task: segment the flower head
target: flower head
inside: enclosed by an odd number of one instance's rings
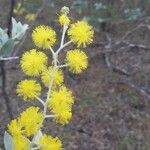
[[[34,49],[31,50],[26,52],[23,54],[20,64],[21,62],[21,67],[23,71],[26,75],[33,76],[37,76],[46,68],[47,60],[48,59],[46,55],[42,52],[39,52]]]
[[[55,138],[51,136],[45,135],[43,135],[40,139],[39,143],[40,147],[40,150],[62,150],[62,142],[58,139],[60,138],[56,137]]]
[[[63,26],[68,26],[70,24],[70,20],[68,16],[64,14],[63,14],[59,16],[59,23]]]
[[[17,86],[17,87],[16,91],[18,95],[23,97],[24,100],[32,100],[39,96],[41,93],[41,87],[39,83],[35,83],[37,82],[34,80],[24,80],[20,82]]]
[[[86,47],[86,45],[87,45],[93,42],[94,31],[93,30],[92,26],[90,26],[87,22],[83,21],[79,21],[76,23],[72,24],[69,30],[68,29],[68,34],[71,40],[79,47],[81,46]]]
[[[55,118],[54,119],[55,122],[60,124],[63,125],[68,124],[72,117],[72,113],[69,109],[69,112],[66,108],[66,110],[63,110],[57,111],[57,114]]]
[[[50,47],[48,46],[53,46],[55,44],[56,40],[56,34],[55,32],[51,27],[43,25],[39,25],[41,26],[36,27],[33,32],[32,34],[32,38],[36,46],[40,48],[47,49]]]
[[[49,67],[48,70],[43,71],[42,75],[41,76],[42,81],[46,87],[48,87],[50,83],[50,79],[52,75],[53,71],[53,67]],[[63,72],[59,69],[56,69],[56,70],[53,77],[53,86],[58,86],[56,85],[60,86],[63,82],[64,78],[63,76]]]
[[[76,50],[71,50],[67,52],[66,59],[66,61],[69,65],[69,70],[72,72],[77,74],[80,73],[87,68],[88,64],[87,54],[86,56],[85,52],[82,51],[78,49],[74,49]]]
[[[22,134],[21,131],[21,127],[19,125],[17,120],[15,119],[11,121],[8,125],[8,130],[10,134],[14,137],[19,136]]]
[[[48,103],[48,105],[52,112],[56,115],[55,120],[58,123],[63,124],[61,125],[67,124],[70,120],[72,115],[71,111],[72,107],[72,105],[74,102],[74,101],[71,91],[69,91],[66,87],[62,86],[57,92],[57,90],[52,92],[51,95],[50,99]]]
[[[33,135],[39,130],[42,125],[41,122],[42,124],[43,118],[43,114],[39,109],[38,107],[30,107],[28,108],[24,111],[23,111],[18,119],[18,122],[22,129],[22,133],[26,136],[29,137]]]
[[[26,137],[20,135],[20,136],[15,137],[17,136],[13,137],[13,141],[15,150],[30,150],[30,144],[29,140],[25,138]]]

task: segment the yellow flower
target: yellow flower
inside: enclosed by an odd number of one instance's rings
[[[66,87],[62,86],[57,92],[57,90],[52,92],[51,95],[50,100],[49,98],[48,106],[55,115],[56,115],[55,120],[58,123],[63,124],[61,125],[67,124],[70,120],[72,115],[71,111],[72,107],[72,105],[74,102],[74,101],[71,91],[69,91]]]
[[[32,38],[36,46],[40,47],[39,48],[47,49],[50,47],[48,46],[53,46],[55,44],[56,40],[56,34],[55,32],[51,27],[43,25],[39,25],[41,26],[36,27],[33,32],[32,34]]]
[[[59,16],[59,22],[62,26],[66,26],[64,25],[68,26],[70,24],[70,20],[68,16],[63,14]]]
[[[28,139],[27,139],[23,136],[16,136],[18,137],[13,137],[14,149],[15,150],[30,150],[30,144]]]
[[[36,16],[34,13],[30,13],[26,15],[25,18],[28,22],[34,21]]]
[[[20,82],[17,86],[16,93],[20,96],[22,96],[24,100],[32,100],[39,96],[41,93],[41,87],[39,83],[38,83],[34,80],[24,80]]]
[[[40,150],[62,150],[63,149],[62,146],[62,142],[58,139],[60,138],[56,137],[55,138],[51,136],[45,135],[43,135],[40,139],[39,143],[40,147]]]
[[[72,112],[67,110],[62,110],[64,111],[60,110],[57,114],[55,118],[54,119],[56,123],[59,123],[63,125],[68,124],[72,117]]]
[[[19,15],[23,15],[26,11],[27,10],[23,7],[22,6],[21,2],[20,4],[19,2],[14,10],[14,14]]]
[[[48,87],[50,83],[50,80],[52,75],[53,69],[53,67],[49,67],[48,70],[43,71],[42,75],[41,76],[42,81],[46,87]],[[56,85],[60,86],[63,82],[64,78],[63,76],[63,72],[59,69],[57,69],[54,74],[53,81],[53,86],[58,86]]]
[[[21,134],[21,127],[19,125],[17,120],[15,119],[11,121],[8,125],[8,129],[9,133],[13,136],[20,136]]]
[[[22,133],[26,136],[29,137],[33,135],[39,130],[42,125],[43,118],[43,114],[39,109],[38,107],[30,107],[28,108],[24,111],[23,111],[18,119],[18,123],[19,123],[22,129]]]
[[[83,21],[79,21],[76,23],[72,24],[69,30],[68,29],[68,34],[71,40],[79,47],[81,46],[86,47],[86,45],[87,45],[93,42],[94,31],[93,30],[92,26],[90,26],[87,22]]]
[[[21,63],[21,67],[23,71],[26,75],[33,76],[37,76],[46,68],[47,60],[48,59],[46,55],[42,52],[39,52],[34,49],[31,50],[24,53],[20,63]]]
[[[82,51],[78,49],[74,49],[76,50],[71,50],[67,52],[66,59],[66,61],[69,65],[69,70],[72,72],[77,74],[80,73],[87,68],[88,64],[88,59],[86,54]]]

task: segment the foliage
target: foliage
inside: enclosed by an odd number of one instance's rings
[[[128,8],[124,10],[125,15],[127,19],[133,21],[131,20],[136,20],[140,17],[143,16],[143,13],[142,13],[140,8],[130,9]]]
[[[96,1],[97,0],[90,2],[92,1],[84,0],[74,0],[72,4],[72,7],[77,13],[82,14],[84,19],[90,21],[90,23],[94,25],[98,30],[100,26],[100,25],[104,23],[109,23],[124,19],[125,20],[133,21],[138,19],[144,15],[144,11],[141,10],[145,10],[139,6],[134,6],[133,3],[131,7],[127,0],[123,2],[122,1],[122,6],[116,10],[116,8],[113,4],[113,1],[107,2],[109,1],[102,1],[104,0]],[[149,3],[148,1],[144,3]]]
[[[7,57],[9,57],[11,54],[13,50],[15,45],[18,44],[19,41],[21,40],[25,33],[28,28],[28,25],[26,24],[23,25],[21,22],[17,22],[13,17],[12,20],[12,30],[10,38],[7,33],[7,29],[4,29],[0,28],[0,58]]]

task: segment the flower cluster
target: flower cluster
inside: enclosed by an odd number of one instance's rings
[[[53,137],[48,135],[42,134],[37,134],[42,132],[43,123],[46,118],[52,118],[55,123],[63,125],[68,124],[72,117],[72,107],[74,103],[74,98],[72,93],[64,84],[64,79],[63,68],[66,67],[73,73],[76,74],[82,73],[88,66],[88,58],[85,52],[81,49],[92,43],[94,34],[93,28],[85,21],[79,21],[73,24],[68,16],[70,10],[66,7],[62,7],[58,22],[62,28],[62,36],[59,49],[55,50],[53,48],[56,42],[56,32],[50,27],[45,25],[41,25],[35,28],[32,33],[32,39],[37,49],[31,49],[24,53],[21,59],[20,64],[21,69],[28,78],[21,81],[17,86],[16,92],[18,96],[22,97],[26,101],[36,100],[41,103],[43,110],[38,107],[30,107],[23,111],[17,119],[11,121],[8,125],[8,130],[11,135],[13,139],[15,150],[26,150],[30,149],[49,150],[61,150],[63,146],[61,142],[58,137]],[[79,48],[75,49],[67,50],[65,54],[64,64],[60,64],[60,61],[58,60],[60,52],[70,44],[74,44]],[[42,84],[47,90],[46,97],[45,99],[41,98],[42,92]],[[53,60],[49,65],[48,56],[45,51],[48,50],[51,52],[51,57]],[[69,35],[68,36],[71,41],[65,42],[65,35]],[[36,141],[33,139],[39,139]]]

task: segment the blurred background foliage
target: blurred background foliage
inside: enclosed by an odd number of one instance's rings
[[[107,24],[108,24],[125,21],[135,21],[143,17],[150,12],[149,8],[150,2],[150,0],[119,0],[121,1],[115,0],[72,0],[67,3],[72,10],[73,10],[76,15],[77,18],[84,19],[88,21],[99,31]],[[28,22],[30,22],[34,20],[36,15],[37,10],[39,9],[42,4],[44,0],[18,0],[14,12],[15,14],[25,18]],[[54,8],[62,3],[62,7],[65,3],[65,1],[60,2],[59,0],[50,0],[52,1],[47,1],[51,7],[52,8]]]

